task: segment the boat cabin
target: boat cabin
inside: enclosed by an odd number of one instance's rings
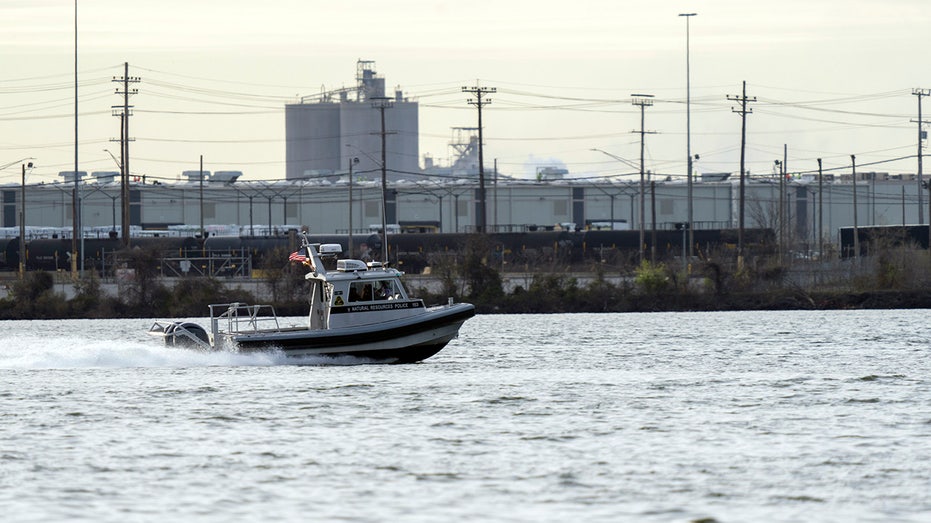
[[[332,329],[374,324],[415,315],[424,312],[423,300],[409,298],[401,282],[402,272],[375,262],[366,263],[360,260],[350,259],[336,260],[334,271],[331,259],[342,250],[340,246],[332,244],[308,245],[309,257],[313,261],[310,272],[305,277],[312,286],[309,325],[311,329]]]

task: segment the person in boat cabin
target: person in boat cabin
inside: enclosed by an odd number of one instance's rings
[[[377,300],[386,300],[393,295],[391,288],[390,281],[380,281],[378,284],[378,290],[376,291],[375,298]]]
[[[371,283],[361,282],[353,282],[350,286],[349,302],[366,301],[373,301],[373,287]]]

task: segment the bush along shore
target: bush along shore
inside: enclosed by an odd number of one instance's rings
[[[599,265],[585,268],[585,283],[580,283],[580,268],[555,266],[535,269],[524,284],[505,289],[502,267],[495,266],[480,240],[467,245],[461,253],[431,267],[435,286],[408,288],[409,292],[430,304],[445,303],[449,297],[475,304],[479,313],[493,314],[520,313],[628,312],[754,310],[794,310],[888,308],[931,308],[931,257],[927,251],[904,247],[856,260],[810,261],[783,263],[772,255],[755,257],[739,263],[726,255],[683,263],[676,259],[653,263],[646,261],[625,267]],[[304,316],[307,311],[307,290],[300,264],[263,267],[265,291],[271,299],[257,300],[252,294],[213,278],[191,277],[169,282],[159,276],[157,253],[138,252],[133,255],[134,278],[120,284],[116,296],[103,292],[100,280],[92,274],[78,281],[72,299],[56,290],[52,273],[30,272],[10,285],[8,296],[0,301],[0,319],[120,318],[127,317],[164,318],[205,316],[209,303],[271,303],[281,316]]]

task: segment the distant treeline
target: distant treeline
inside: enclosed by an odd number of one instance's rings
[[[505,291],[493,249],[477,236],[459,252],[430,267],[438,285],[408,290],[429,304],[445,303],[449,297],[475,304],[479,313],[545,313],[825,309],[862,308],[931,308],[931,259],[928,252],[915,246],[898,244],[883,248],[875,246],[869,256],[838,261],[794,260],[790,265],[773,253],[739,260],[730,251],[721,251],[683,266],[680,259],[622,267],[592,262],[584,285],[564,266],[555,265],[547,270],[534,273],[527,284]],[[140,317],[150,318],[197,317],[206,315],[207,304],[235,302],[257,303],[255,295],[214,278],[196,276],[168,281],[159,276],[158,252],[138,250],[127,261],[135,277],[120,284],[117,296],[104,294],[98,277],[91,275],[77,282],[75,297],[68,299],[55,288],[52,272],[32,271],[11,284],[8,298],[0,300],[0,319],[109,318]],[[263,270],[267,294],[279,315],[302,316],[307,312],[307,288],[300,265],[281,265],[287,255],[273,256]]]

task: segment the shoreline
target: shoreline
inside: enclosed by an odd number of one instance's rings
[[[477,314],[533,314],[760,311],[886,309],[931,309],[931,289],[877,289],[854,290],[842,288],[808,290],[800,286],[785,284],[762,290],[731,289],[717,292],[695,277],[677,287],[666,285],[650,290],[631,277],[599,275],[595,273],[505,273],[500,276],[500,286],[490,281],[483,292],[473,292],[469,295],[447,291],[465,288],[461,278],[445,279],[437,275],[405,275],[406,286],[411,295],[422,298],[427,305],[445,303],[451,294],[456,301],[475,304]],[[88,290],[86,284],[76,284],[62,275],[49,276],[44,288],[27,292],[27,307],[18,302],[9,294],[19,279],[4,279],[0,288],[0,319],[106,319],[172,317],[207,317],[207,304],[238,301],[273,304],[279,316],[303,316],[307,313],[305,301],[300,292],[278,293],[277,301],[272,295],[276,292],[268,280],[210,280],[199,278],[155,278],[150,283],[154,288],[138,300],[141,304],[133,307],[121,300],[130,300],[132,283],[99,282],[95,289]]]

